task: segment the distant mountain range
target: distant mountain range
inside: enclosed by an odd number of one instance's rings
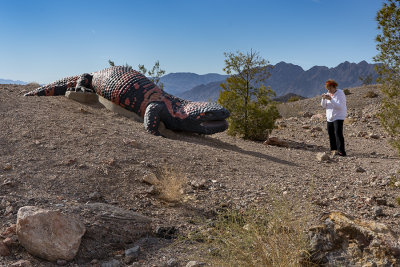
[[[205,85],[214,82],[219,82],[225,80],[229,75],[224,75],[213,73],[203,75],[199,75],[194,73],[184,72],[178,73],[172,73],[162,76],[160,80],[164,85],[164,90],[171,94],[177,95],[187,91],[199,85]]]
[[[315,66],[306,71],[297,65],[281,62],[273,66],[271,73],[265,84],[276,92],[277,97],[283,96],[290,93],[306,97],[311,97],[325,92],[324,84],[327,79],[335,79],[339,84],[339,88],[343,88],[356,87],[362,84],[360,77],[372,76],[372,83],[376,83],[377,74],[375,71],[375,64],[370,64],[365,61],[358,63],[351,63],[346,61],[333,68],[329,68],[325,66]],[[220,89],[220,84],[225,81],[228,76],[224,75],[214,74],[199,75],[192,73],[174,73],[163,76],[161,79],[165,87],[165,91],[186,99],[196,101],[214,101],[218,99]]]
[[[0,79],[0,84],[15,84],[24,85],[28,83],[19,80],[15,81],[15,80],[4,79]]]
[[[269,87],[276,92],[277,97],[293,94],[306,97],[312,97],[325,92],[324,84],[327,79],[335,79],[339,84],[339,88],[343,88],[356,87],[362,84],[360,77],[366,77],[370,75],[372,78],[372,83],[376,83],[377,74],[375,71],[375,64],[370,64],[365,61],[357,63],[351,63],[347,61],[333,68],[329,68],[325,66],[315,66],[306,71],[298,65],[282,62],[274,65],[270,76],[265,83]],[[202,75],[186,72],[172,73],[163,76],[160,80],[164,85],[164,90],[167,92],[185,99],[196,101],[217,101],[221,89],[220,84],[226,81],[228,75],[224,75],[213,73]],[[26,82],[0,79],[0,84],[4,84],[8,83],[15,84],[27,84]]]

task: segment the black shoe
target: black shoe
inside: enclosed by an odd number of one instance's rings
[[[342,152],[338,152],[337,155],[344,157],[346,156],[346,153]]]

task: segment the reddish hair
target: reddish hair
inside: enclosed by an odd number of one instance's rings
[[[339,85],[338,84],[335,80],[331,79],[330,79],[326,81],[325,86],[326,87],[331,87],[331,86],[335,88]]]

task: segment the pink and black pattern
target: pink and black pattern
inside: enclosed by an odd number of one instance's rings
[[[228,126],[226,120],[229,116],[229,112],[224,108],[216,103],[198,102],[194,102],[181,99],[165,92],[145,76],[129,67],[115,66],[96,72],[65,78],[39,88],[24,95],[27,96],[43,96],[64,95],[67,90],[71,90],[89,92],[93,92],[130,111],[134,112],[143,118],[145,127],[147,131],[155,135],[160,135],[158,128],[161,121],[171,130],[195,132],[202,134],[212,134],[226,130]]]

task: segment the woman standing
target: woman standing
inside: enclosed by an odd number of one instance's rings
[[[329,79],[331,80],[326,81],[325,86],[328,92],[322,95],[321,106],[326,109],[327,125],[328,135],[329,133],[330,148],[332,153],[337,154],[341,156],[346,156],[344,139],[343,132],[343,123],[347,113],[346,101],[346,97],[343,91],[337,88],[338,84],[336,81]]]

